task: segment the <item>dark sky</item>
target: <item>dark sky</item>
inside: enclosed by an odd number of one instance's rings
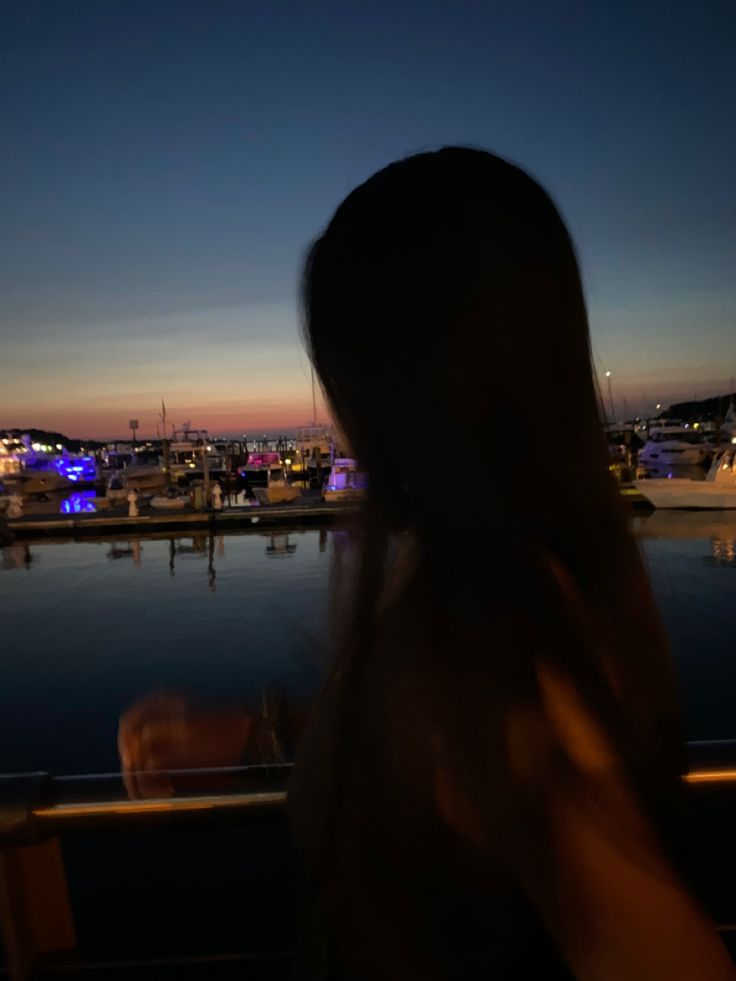
[[[348,190],[390,159],[447,142],[489,147],[529,168],[556,196],[578,246],[590,305],[594,349],[599,367],[613,371],[615,395],[632,406],[725,391],[736,364],[736,2],[661,2],[349,2],[65,0],[1,2],[0,65],[2,116],[0,286],[0,358],[13,366],[0,387],[0,426],[37,424],[91,436],[121,433],[132,414],[151,432],[162,394],[176,420],[227,430],[297,423],[311,414],[306,363],[298,342],[295,291],[304,249]]]

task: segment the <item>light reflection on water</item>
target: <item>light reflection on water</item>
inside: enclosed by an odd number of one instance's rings
[[[654,591],[670,636],[690,738],[711,739],[736,737],[736,565],[732,560],[736,546],[736,516],[735,512],[663,510],[633,519],[633,527],[640,540],[648,566]]]
[[[2,549],[0,577],[3,617],[0,674],[0,771],[45,768],[57,773],[117,769],[116,730],[119,713],[144,692],[173,688],[232,702],[255,696],[269,679],[286,679],[297,696],[315,689],[324,657],[327,622],[327,581],[334,531],[310,530],[271,535],[252,531],[224,536],[155,537],[100,542],[20,543]],[[726,738],[736,736],[736,516],[714,512],[669,512],[634,518],[657,598],[670,634],[691,738]]]

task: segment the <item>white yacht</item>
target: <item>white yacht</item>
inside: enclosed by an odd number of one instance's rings
[[[721,432],[730,435],[732,442],[736,444],[736,408],[732,399],[731,400],[722,425],[721,428]]]
[[[102,453],[103,468],[102,472],[106,486],[105,496],[112,502],[126,500],[130,489],[143,494],[158,492],[166,486],[167,480],[158,451],[136,447],[129,443],[116,443],[108,443]]]
[[[705,480],[672,479],[647,479],[634,482],[636,487],[656,508],[736,509],[736,444],[715,454]]]
[[[641,467],[659,468],[672,466],[695,465],[706,463],[710,457],[712,450],[705,442],[701,432],[687,425],[688,424],[660,425],[650,430],[647,441],[639,453],[638,462]]]
[[[295,441],[295,453],[298,467],[305,475],[316,476],[318,470],[323,471],[328,469],[332,464],[334,440],[332,432],[329,427],[315,423],[309,426],[302,427],[296,430]]]
[[[35,495],[40,495],[73,489],[76,485],[67,476],[55,470],[39,471],[28,469],[19,472],[3,475],[3,482],[8,491],[12,494],[18,494],[22,496]]]
[[[186,428],[174,432],[169,447],[169,468],[172,478],[176,481],[182,479],[202,479],[206,467],[209,474],[219,474],[225,471],[225,461],[221,453],[217,451],[207,430],[201,429]]]

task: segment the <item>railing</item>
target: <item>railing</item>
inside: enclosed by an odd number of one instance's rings
[[[55,777],[43,772],[0,776],[0,849],[9,844],[32,844],[75,830],[96,830],[121,825],[126,827],[182,824],[220,824],[234,818],[241,821],[277,820],[283,816],[290,765],[278,765],[170,771],[145,775],[149,781],[157,776],[175,781],[180,789],[175,796],[147,799],[129,799],[119,774],[101,774]]]
[[[286,786],[290,765],[169,771],[160,775],[176,782],[176,796],[151,799],[128,799],[120,774],[55,777],[43,772],[0,776],[0,928],[10,981],[27,981],[47,954],[70,954],[76,949],[76,935],[59,838],[73,832],[139,828],[195,826],[219,827],[229,823],[274,823],[285,819]]]
[[[287,765],[169,771],[161,775],[177,782],[176,796],[150,799],[128,799],[120,774],[55,777],[43,772],[0,776],[0,921],[10,981],[25,981],[32,976],[33,967],[46,953],[75,950],[76,937],[59,840],[66,833],[107,829],[188,826],[218,827],[233,822],[241,824],[284,820],[287,782],[291,766]],[[690,743],[690,767],[683,780],[693,792],[736,790],[736,740]]]

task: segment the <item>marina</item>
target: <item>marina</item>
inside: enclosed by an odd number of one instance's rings
[[[60,437],[7,431],[0,441],[0,536],[6,540],[27,537],[209,529],[213,533],[263,524],[306,525],[332,522],[365,497],[368,478],[341,446],[342,440],[329,426],[315,423],[298,429],[292,435],[254,440],[212,437],[207,430],[186,425],[172,430],[171,437],[152,441],[69,446],[52,440]],[[736,412],[732,395],[723,418],[683,421],[665,414],[653,419],[606,425],[612,473],[618,481],[621,495],[630,508],[736,509]],[[438,516],[454,516],[462,511],[458,504],[438,504]],[[166,430],[165,406],[161,419]]]
[[[142,706],[179,705],[185,713],[208,713],[219,731],[231,719],[258,715],[274,694],[290,711],[305,712],[323,683],[334,626],[331,602],[334,559],[350,561],[352,521],[366,496],[370,478],[328,427],[313,425],[274,439],[218,438],[187,425],[166,440],[65,446],[7,431],[0,446],[0,588],[3,598],[4,683],[0,692],[0,781],[22,804],[0,813],[0,850],[14,862],[19,839],[45,864],[44,881],[68,882],[70,898],[59,898],[55,916],[68,927],[44,942],[58,963],[114,963],[121,948],[160,977],[175,963],[200,965],[209,977],[214,963],[239,976],[245,965],[263,964],[268,978],[288,977],[299,895],[298,868],[285,826],[286,787],[293,749],[264,766],[236,765],[204,740],[197,761],[156,776],[169,782],[175,796],[130,798],[119,740],[125,720]],[[698,843],[713,914],[722,924],[733,921],[730,881],[722,858],[730,850],[728,801],[734,768],[732,612],[736,597],[736,510],[730,510],[736,457],[730,432],[660,419],[609,430],[611,480],[616,482],[642,553],[672,646],[691,764],[684,780],[697,805],[693,828],[707,826],[707,844]],[[472,530],[473,516],[462,500],[437,494],[436,517],[461,543]],[[12,904],[20,909],[35,887],[24,875],[6,880]],[[715,793],[719,802],[716,814],[707,809]],[[247,867],[248,897],[240,890]]]
[[[736,977],[736,384],[732,101],[736,6],[732,4],[344,4],[11,0],[3,17],[5,247],[0,280],[0,981],[415,981],[538,979],[713,981]]]
[[[34,442],[30,434],[6,433],[0,443],[0,539],[69,533],[85,535],[107,532],[209,529],[213,532],[263,523],[312,524],[330,521],[365,498],[366,480],[353,461],[341,455],[332,429],[316,424],[297,430],[295,436],[253,440],[217,439],[187,424],[182,430],[173,430],[171,438],[141,444],[113,442],[83,452],[84,466],[72,461],[64,445]]]

